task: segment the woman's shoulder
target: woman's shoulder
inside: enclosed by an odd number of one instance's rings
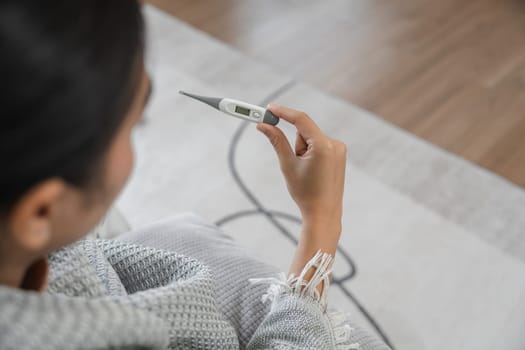
[[[165,349],[169,338],[169,328],[161,318],[149,312],[131,306],[118,304],[107,298],[87,298],[71,297],[49,293],[41,293],[0,286],[0,335],[0,348],[5,350],[16,349],[83,349],[88,348],[107,349],[112,348],[117,349],[135,346],[146,349]]]

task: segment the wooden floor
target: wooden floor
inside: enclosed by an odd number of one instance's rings
[[[493,171],[521,186],[525,186],[525,1],[517,0],[324,0],[146,0],[151,3],[219,39],[301,81],[308,82],[334,95],[340,96],[429,141]]]

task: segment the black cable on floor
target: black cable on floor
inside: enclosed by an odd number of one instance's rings
[[[244,120],[234,134],[230,143],[228,158],[229,169],[236,183],[247,198],[257,208],[253,210],[245,210],[230,214],[220,219],[216,223],[217,227],[229,222],[246,216],[257,215],[264,215],[284,236],[297,245],[297,240],[277,219],[277,217],[291,221],[299,225],[302,225],[302,220],[294,215],[272,210],[266,209],[262,204],[248,188],[238,173],[235,162],[236,149],[243,132],[250,123]],[[341,246],[337,246],[337,251],[341,257],[345,260],[350,268],[350,272],[342,278],[336,278],[332,272],[332,285],[337,285],[340,289],[358,309],[374,329],[380,338],[393,350],[395,350],[387,335],[358,299],[349,291],[343,283],[348,280],[352,279],[357,273],[356,265],[346,251]],[[296,83],[293,81],[289,81],[262,101],[260,105],[264,106],[289,89]]]

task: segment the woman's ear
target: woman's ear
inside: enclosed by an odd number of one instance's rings
[[[42,252],[51,240],[52,216],[52,212],[57,206],[61,197],[65,194],[66,186],[63,180],[56,178],[51,178],[36,185],[23,195],[16,203],[9,213],[7,222],[8,226],[7,234],[14,245],[30,254]]]

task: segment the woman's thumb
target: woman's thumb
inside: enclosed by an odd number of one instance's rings
[[[293,151],[285,135],[282,130],[274,126],[268,124],[260,123],[257,125],[257,129],[261,132],[267,137],[274,148],[281,162],[282,161],[289,161],[293,155]]]

